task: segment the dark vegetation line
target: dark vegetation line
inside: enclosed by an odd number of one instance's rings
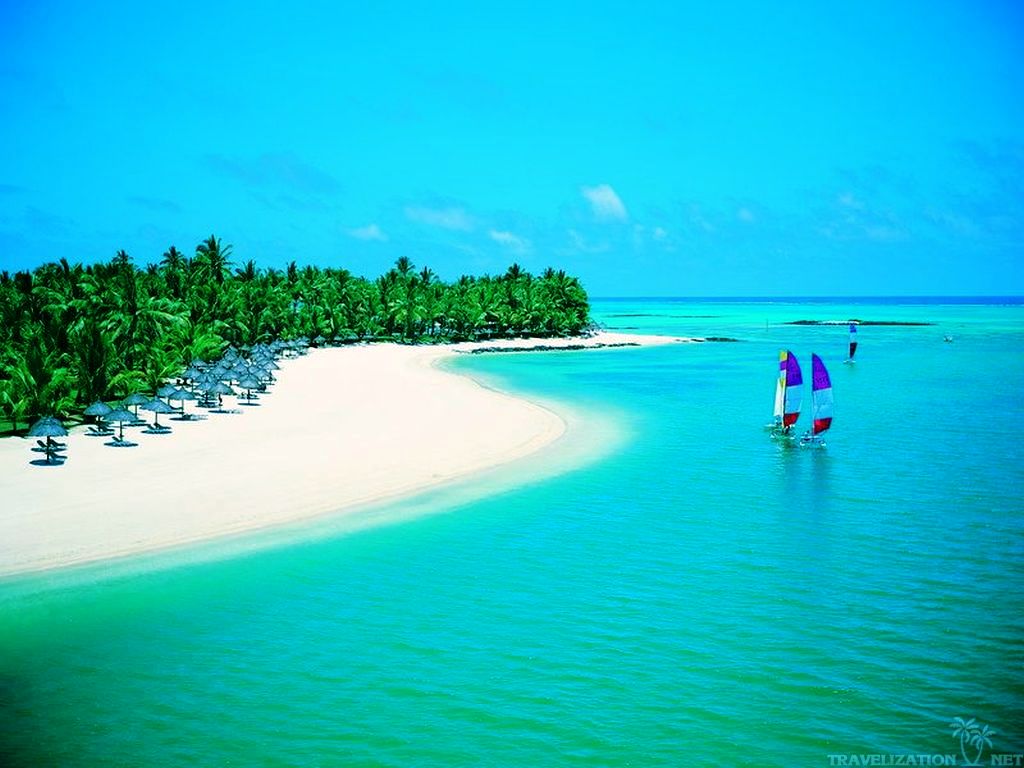
[[[0,432],[10,432],[43,415],[72,416],[92,401],[118,399],[136,391],[151,392],[194,360],[218,358],[228,346],[243,348],[257,343],[304,338],[316,345],[379,341],[437,343],[522,336],[561,337],[581,334],[589,323],[588,296],[577,278],[549,268],[538,277],[513,264],[502,276],[462,277],[451,283],[442,283],[428,267],[417,271],[407,257],[398,258],[393,268],[373,281],[353,275],[345,269],[289,266],[284,270],[257,268],[252,260],[233,270],[232,248],[213,235],[198,245],[191,259],[172,246],[158,262],[139,269],[123,249],[109,262],[84,267],[62,259],[30,271],[0,274]]]

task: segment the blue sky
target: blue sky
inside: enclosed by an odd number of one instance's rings
[[[66,3],[0,2],[0,269],[23,269],[64,256],[75,262],[106,260],[123,247],[139,263],[156,262],[171,244],[188,253],[211,232],[234,245],[235,260],[280,267],[293,259],[376,277],[402,254],[444,276],[503,271],[513,260],[536,272],[551,264],[579,275],[592,295],[1024,294],[1024,5],[1015,2],[699,3],[652,2],[420,3]]]

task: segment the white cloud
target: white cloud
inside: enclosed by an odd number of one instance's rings
[[[590,243],[578,232],[574,228],[567,231],[571,241],[571,251],[586,253],[602,253],[608,251],[611,247],[606,243]]]
[[[347,231],[350,236],[357,239],[367,241],[374,241],[387,242],[388,236],[382,231],[378,225],[374,223],[364,227],[351,229]]]
[[[838,204],[842,207],[854,210],[863,210],[865,207],[864,203],[851,192],[846,192],[839,195],[837,199]]]
[[[864,227],[864,234],[868,239],[880,242],[895,242],[907,239],[906,233],[899,227],[882,224],[875,224]]]
[[[405,207],[405,214],[411,220],[421,223],[446,229],[464,231],[471,231],[474,227],[474,222],[472,218],[464,209],[457,207],[450,207],[438,209],[418,206]]]
[[[511,232],[507,231],[490,230],[489,235],[493,240],[506,247],[515,253],[523,254],[531,250],[532,244],[528,239],[518,236]]]
[[[583,186],[581,190],[584,197],[590,202],[595,216],[600,219],[621,220],[626,220],[628,215],[624,205],[612,187],[607,183],[592,187]]]
[[[669,235],[668,231],[664,228],[660,226],[649,227],[641,224],[635,224],[633,228],[633,246],[641,250],[651,244],[656,244],[662,249],[670,249]]]
[[[706,233],[712,233],[716,231],[716,227],[704,214],[701,208],[695,204],[691,204],[688,209],[688,219],[690,224]]]

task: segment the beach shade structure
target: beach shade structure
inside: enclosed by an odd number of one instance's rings
[[[168,401],[174,395],[178,388],[170,383],[159,388],[156,393],[156,397],[161,397]]]
[[[113,440],[107,442],[104,444],[113,447],[134,447],[139,444],[125,439],[124,438],[124,424],[134,422],[136,416],[125,408],[121,407],[113,410],[105,418],[108,422],[119,424],[120,430],[118,437]]]
[[[236,414],[241,412],[237,410],[224,408],[223,403],[223,396],[236,394],[234,389],[225,382],[219,381],[210,388],[209,394],[217,397],[216,406],[211,411],[212,413],[225,414]]]
[[[196,418],[196,414],[186,413],[184,403],[188,400],[194,401],[199,399],[196,395],[187,389],[182,388],[178,388],[173,395],[169,396],[169,400],[176,400],[181,402],[179,415],[171,418],[178,420],[192,420]]]
[[[122,400],[122,405],[127,407],[132,406],[134,410],[135,417],[134,421],[130,423],[130,426],[144,426],[146,422],[138,416],[138,407],[143,404],[147,403],[150,399],[149,397],[140,393],[132,393]]]
[[[209,390],[211,393],[219,395],[233,395],[235,393],[231,386],[222,381],[217,381]]]
[[[281,369],[273,359],[270,359],[261,364],[260,367],[266,374],[266,376],[269,381],[274,381],[275,377],[273,372]]]
[[[182,373],[182,377],[191,381],[195,381],[203,376],[203,372],[194,363]]]
[[[86,416],[102,417],[111,412],[114,408],[101,401],[97,400],[88,406],[83,412]]]
[[[87,433],[90,436],[109,436],[113,434],[113,430],[102,419],[113,410],[110,406],[101,401],[95,401],[83,411],[84,415],[96,418],[97,422],[97,427],[90,426]]]
[[[143,431],[148,434],[167,434],[171,432],[171,427],[166,425],[159,425],[159,414],[167,414],[176,413],[176,409],[172,406],[160,399],[155,398],[141,405],[140,408],[154,413],[154,423],[150,425]]]
[[[258,397],[252,394],[252,390],[259,388],[260,384],[259,380],[253,376],[250,375],[243,378],[238,381],[238,387],[246,389],[245,400],[244,404],[240,399],[239,404],[254,406],[259,404],[252,401]]]
[[[266,389],[267,384],[273,381],[273,376],[269,369],[268,369],[261,364],[256,364],[251,367],[250,372],[251,376],[260,382],[260,389],[261,391]]]
[[[250,367],[248,362],[240,359],[233,364],[230,370],[230,376],[235,380],[241,380],[249,375]]]
[[[211,377],[222,381],[229,377],[230,366],[226,365],[224,362],[220,362],[210,368],[208,372]]]
[[[203,408],[214,408],[220,405],[220,400],[215,389],[223,383],[216,378],[207,374],[196,381],[196,389],[200,394],[198,405]]]
[[[257,365],[259,369],[267,373],[270,378],[273,379],[273,370],[280,370],[280,368],[274,360],[272,358],[260,361]]]
[[[66,444],[53,440],[53,437],[65,437],[68,433],[59,420],[52,416],[48,416],[40,419],[31,426],[28,432],[29,437],[46,437],[45,443],[42,441],[32,450],[45,453],[46,457],[45,461],[33,461],[32,463],[38,465],[47,465],[51,466],[61,464],[67,458],[58,452],[66,447]]]

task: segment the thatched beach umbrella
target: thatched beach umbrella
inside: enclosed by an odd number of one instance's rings
[[[137,425],[146,423],[138,415],[138,407],[143,404],[149,401],[149,397],[140,393],[132,393],[122,400],[122,405],[127,406],[134,406],[134,410],[133,412],[135,417],[132,423]]]
[[[223,403],[223,395],[234,395],[235,391],[231,386],[222,381],[218,381],[207,390],[207,394],[211,397],[216,397],[215,405],[210,412],[221,414],[228,413],[238,413],[238,411],[225,409]]]
[[[209,375],[219,380],[223,380],[228,377],[228,375],[231,367],[223,362],[220,362],[210,368],[208,372]]]
[[[147,402],[151,399],[144,394],[138,393],[133,393],[122,399],[122,405],[129,406],[136,406],[136,414],[138,406]]]
[[[198,400],[198,397],[190,391],[183,388],[179,388],[167,399],[172,400],[177,400],[181,402],[180,413],[179,417],[172,417],[178,420],[191,420],[194,416],[185,412],[184,402],[187,400]]]
[[[212,408],[218,404],[218,399],[212,390],[216,385],[220,383],[218,379],[206,373],[196,380],[193,391],[200,393],[198,406],[204,408]]]
[[[83,410],[84,415],[95,417],[98,427],[89,427],[88,436],[106,436],[113,433],[112,429],[104,422],[103,418],[113,410],[112,407],[101,401],[96,401]]]
[[[110,413],[113,409],[112,407],[101,401],[97,400],[86,408],[83,412],[86,416],[102,417]]]
[[[28,432],[28,436],[39,437],[46,437],[48,443],[51,442],[53,437],[66,436],[68,433],[59,420],[52,416],[48,416],[39,419],[31,426]]]
[[[113,410],[105,417],[108,422],[120,424],[120,433],[117,439],[112,441],[108,441],[105,445],[116,447],[133,447],[138,444],[124,439],[124,424],[132,422],[137,418],[131,412],[122,407]]]
[[[154,434],[166,434],[172,430],[169,426],[159,424],[158,416],[162,413],[164,414],[175,413],[177,410],[162,400],[155,398],[139,406],[144,410],[150,411],[154,413],[154,424],[147,428],[146,432]]]
[[[218,381],[211,387],[209,391],[214,394],[221,395],[233,395],[235,393],[231,386],[222,381]]]
[[[248,375],[239,380],[238,385],[240,387],[246,389],[245,402],[246,405],[258,405],[251,402],[254,398],[251,390],[259,388],[260,384],[258,379],[251,375]]]
[[[27,434],[32,437],[46,437],[46,443],[41,449],[46,455],[46,463],[52,465],[66,458],[58,455],[57,451],[65,447],[64,443],[57,443],[51,438],[65,436],[69,434],[59,420],[52,416],[48,416],[40,419],[33,424]]]
[[[169,404],[170,398],[174,395],[178,388],[175,385],[167,384],[160,387],[156,392],[156,396],[159,398],[164,398]]]

